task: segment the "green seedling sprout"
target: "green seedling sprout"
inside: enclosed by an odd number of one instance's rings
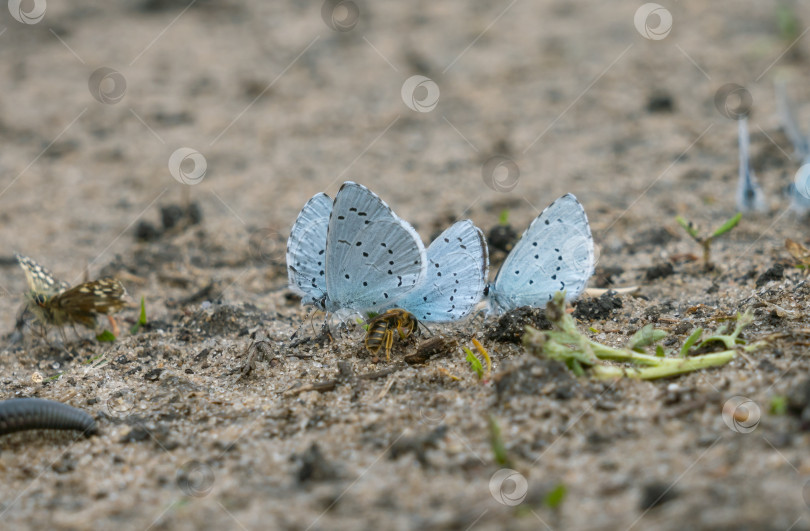
[[[771,398],[770,405],[769,409],[772,414],[777,415],[786,415],[788,408],[788,400],[786,396],[782,395],[776,395]]]
[[[676,216],[676,222],[683,227],[686,232],[698,243],[701,245],[703,252],[703,265],[705,270],[708,271],[712,269],[712,265],[710,259],[711,245],[714,240],[720,236],[732,230],[738,224],[742,217],[742,213],[738,213],[725,222],[710,235],[706,237],[701,236],[695,224],[685,219],[680,216]]]
[[[799,38],[801,24],[794,10],[790,7],[784,4],[776,6],[776,22],[780,37],[786,42],[790,43]]]
[[[142,295],[140,305],[140,311],[138,321],[134,324],[130,330],[130,333],[133,334],[137,333],[139,329],[147,324],[147,320],[145,306],[145,300]]]
[[[486,364],[486,371],[485,371],[482,363],[478,357],[468,347],[462,347],[466,354],[466,361],[470,364],[471,368],[477,375],[479,380],[487,380],[491,374],[492,366],[491,359],[488,352],[478,340],[473,337],[472,340],[473,344],[478,352],[483,358]]]
[[[113,342],[116,340],[116,336],[110,331],[105,329],[104,331],[96,336],[97,341],[102,342]]]
[[[552,509],[558,509],[564,501],[567,494],[567,489],[563,483],[560,483],[550,491],[544,498],[544,502],[546,506]]]
[[[505,226],[509,224],[508,221],[509,213],[508,209],[505,209],[500,212],[498,223],[502,226]]]
[[[693,350],[703,332],[700,328],[691,334],[678,353],[656,345],[655,354],[648,354],[634,350],[651,344],[667,335],[664,331],[645,327],[634,335],[625,348],[615,348],[593,341],[579,332],[573,318],[565,312],[564,294],[558,292],[546,307],[546,315],[555,328],[549,331],[540,331],[528,326],[522,342],[534,354],[562,361],[577,375],[589,374],[597,378],[610,379],[624,377],[640,379],[652,379],[672,377],[685,373],[723,365],[736,358],[738,352],[753,352],[765,346],[764,340],[748,344],[739,337],[743,329],[753,321],[753,315],[749,312],[737,315],[736,325],[732,333],[726,334],[728,326],[724,324],[713,334],[698,344],[697,349],[711,342],[721,342],[726,350],[698,355]],[[620,362],[622,365],[604,364],[605,361]]]
[[[490,445],[493,453],[494,461],[499,465],[503,467],[511,467],[511,462],[507,454],[506,448],[503,439],[501,429],[494,416],[490,415],[488,418],[488,422]]]
[[[469,364],[472,371],[476,373],[477,377],[479,380],[483,377],[484,371],[483,366],[481,362],[469,348],[463,346],[463,349],[466,354],[466,360]]]

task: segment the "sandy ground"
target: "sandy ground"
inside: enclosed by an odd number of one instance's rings
[[[64,401],[96,415],[103,434],[86,440],[73,434],[31,432],[3,437],[0,447],[0,523],[7,528],[108,529],[230,528],[335,529],[656,528],[810,529],[808,422],[771,406],[792,392],[798,412],[807,374],[807,286],[784,250],[785,237],[807,243],[807,223],[789,212],[782,192],[798,167],[776,118],[772,81],[783,76],[806,124],[810,123],[809,40],[810,5],[784,2],[796,28],[779,27],[779,11],[771,2],[668,2],[672,31],[659,40],[644,38],[633,23],[640,2],[349,2],[345,31],[335,31],[329,3],[143,0],[111,3],[49,2],[41,20],[22,24],[5,11],[0,17],[0,239],[0,323],[12,331],[25,283],[12,252],[28,254],[71,283],[107,274],[122,278],[134,300],[145,297],[150,326],[111,344],[69,334],[68,353],[27,332],[24,344],[0,343],[1,397],[34,396]],[[307,316],[285,285],[284,242],[299,208],[317,191],[333,194],[349,178],[373,188],[427,240],[454,220],[467,217],[487,231],[505,208],[519,231],[553,198],[572,191],[586,207],[601,255],[592,287],[641,286],[602,318],[580,318],[580,330],[616,346],[648,322],[669,330],[679,345],[695,326],[716,327],[719,320],[751,307],[757,317],[745,337],[772,339],[767,349],[723,367],[660,382],[600,381],[574,377],[554,363],[533,358],[518,345],[484,337],[492,322],[481,317],[431,330],[459,342],[422,366],[402,364],[426,337],[397,345],[392,361],[375,363],[362,348],[363,330],[355,328],[328,345],[290,346],[289,338]],[[727,82],[744,86],[752,97],[752,156],[771,211],[750,216],[712,248],[716,270],[707,274],[689,255],[700,251],[673,220],[679,214],[709,229],[733,215],[737,166],[736,123],[719,112],[714,95]],[[729,429],[720,412],[733,396],[745,396],[761,411],[751,434]],[[402,86],[413,74],[427,77],[441,91],[434,109],[411,110],[402,96]],[[493,378],[481,384],[470,371],[461,352],[475,334],[494,357]],[[160,208],[194,203],[203,220],[163,231]],[[498,421],[514,475],[504,481],[490,444],[488,418]],[[182,184],[170,173],[170,156],[183,147],[200,153],[206,166],[180,165],[193,185]],[[520,170],[516,183],[482,173],[487,160],[506,155]],[[240,377],[256,333],[267,338],[250,374]],[[342,361],[342,377],[333,390],[300,392],[302,387],[336,377]],[[561,504],[549,504],[547,494],[562,484],[567,492]],[[669,276],[648,275],[649,267],[673,264]],[[135,321],[137,311],[122,313],[124,330]],[[422,87],[408,103],[424,101],[431,92]],[[781,262],[785,272],[760,276]],[[494,271],[504,255],[492,252]],[[360,378],[388,368],[391,374]]]

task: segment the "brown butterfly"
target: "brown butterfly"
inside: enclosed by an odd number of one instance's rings
[[[108,278],[87,282],[71,287],[66,283],[58,280],[46,269],[27,257],[17,254],[16,257],[25,274],[28,286],[26,294],[26,306],[43,325],[52,325],[61,328],[66,325],[80,324],[91,329],[96,328],[96,316],[101,314],[112,315],[128,305],[126,291],[121,282],[113,278]]]

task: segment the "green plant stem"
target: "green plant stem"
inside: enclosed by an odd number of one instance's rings
[[[691,335],[677,357],[651,355],[625,348],[616,348],[601,344],[580,334],[572,317],[564,312],[564,298],[558,294],[547,306],[546,314],[555,326],[555,330],[539,331],[527,325],[523,342],[533,353],[562,361],[579,375],[586,367],[595,378],[610,379],[624,377],[639,379],[651,379],[664,378],[726,364],[736,357],[739,351],[752,352],[764,347],[767,342],[761,341],[744,346],[737,345],[742,341],[738,337],[745,326],[752,322],[753,316],[749,313],[738,314],[735,329],[731,334],[724,334],[726,325],[717,330],[714,335],[703,341],[701,345],[711,341],[720,341],[727,347],[724,351],[688,357],[688,352],[703,331],[699,329]],[[626,366],[606,365],[605,361],[622,362],[640,366]]]

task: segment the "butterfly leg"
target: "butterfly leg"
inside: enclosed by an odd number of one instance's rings
[[[115,319],[112,315],[107,315],[111,328],[112,333],[116,337],[118,337],[120,330],[116,320]]]

